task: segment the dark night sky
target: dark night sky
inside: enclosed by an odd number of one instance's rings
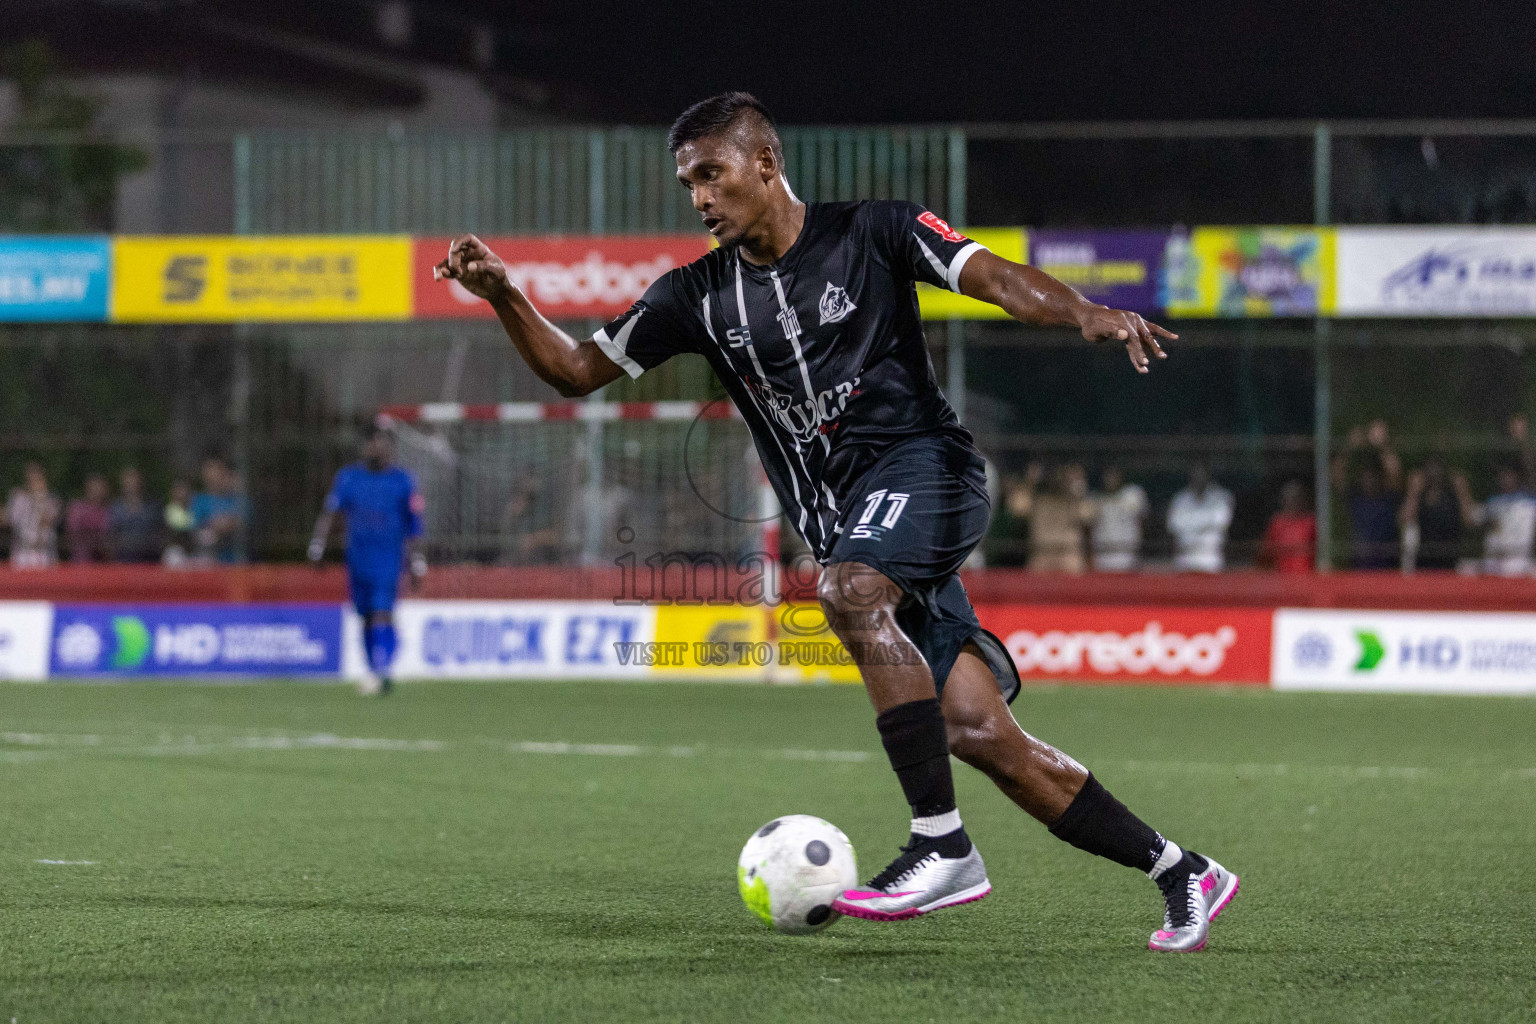
[[[529,9],[502,20],[513,70],[586,95],[590,105],[615,119],[665,120],[693,99],[731,86],[753,90],[786,122],[1328,117],[1536,117],[1536,15],[1531,4],[1447,2],[1292,4],[1280,0],[1199,5],[1138,4],[812,3],[652,3],[576,0]]]

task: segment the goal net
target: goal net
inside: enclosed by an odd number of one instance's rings
[[[429,558],[438,564],[612,566],[622,556],[682,551],[718,555],[729,564],[762,548],[768,518],[777,526],[777,504],[764,509],[763,476],[746,427],[728,403],[659,402],[641,403],[565,402],[469,406],[453,403],[387,407],[381,415],[396,432],[398,462],[415,475],[426,504],[426,541]]]

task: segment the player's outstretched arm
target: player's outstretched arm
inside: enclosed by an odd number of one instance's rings
[[[1124,343],[1134,368],[1143,374],[1149,371],[1151,360],[1167,358],[1157,339],[1176,340],[1178,336],[1130,311],[1112,309],[1092,302],[1067,285],[1033,267],[1018,264],[983,249],[966,261],[960,275],[960,291],[967,296],[997,305],[1018,321],[1035,326],[1077,327],[1089,342],[1116,340]]]
[[[576,340],[545,319],[509,278],[502,260],[472,233],[453,239],[448,256],[434,267],[435,278],[457,280],[466,290],[490,302],[510,340],[535,373],[565,397],[581,397],[617,379],[624,372],[591,339]]]
[[[326,546],[332,527],[334,517],[333,513],[328,510],[322,512],[317,518],[307,553],[308,559],[312,562],[317,564],[323,559]]]

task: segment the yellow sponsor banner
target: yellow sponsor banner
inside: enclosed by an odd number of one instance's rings
[[[917,286],[921,314],[924,319],[962,318],[967,319],[1006,319],[1009,315],[999,307],[973,299],[955,292],[919,282]],[[1027,231],[1020,227],[965,229],[964,234],[971,239],[982,244],[998,256],[1020,263],[1027,263]]]
[[[111,320],[137,322],[323,321],[402,320],[411,317],[411,240],[406,236],[342,236],[127,236],[114,238],[114,277],[111,306]]]
[[[1165,273],[1166,304],[1170,315],[1192,317],[1242,317],[1311,316],[1332,313],[1336,307],[1335,234],[1332,228],[1304,227],[1196,227],[1186,240],[1175,236],[1167,247]]]
[[[764,608],[756,605],[735,604],[726,606],[695,606],[661,605],[656,608],[655,636],[658,658],[652,670],[657,674],[762,677],[773,659],[767,643],[767,622]]]
[[[778,654],[775,680],[779,682],[813,682],[860,683],[862,679],[847,650],[829,628],[820,605],[816,603],[788,603],[771,610],[778,616],[777,628]]]

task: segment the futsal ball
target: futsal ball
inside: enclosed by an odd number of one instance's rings
[[[738,860],[738,883],[745,905],[766,924],[778,931],[791,934],[808,934],[823,930],[841,916],[831,909],[832,901],[844,891],[858,885],[855,852],[847,837],[836,826],[815,816],[796,814],[776,818],[759,828],[748,840]]]

